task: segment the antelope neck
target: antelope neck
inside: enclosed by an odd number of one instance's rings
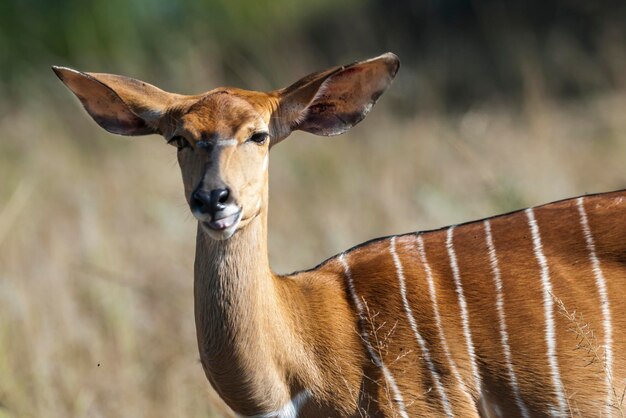
[[[270,270],[267,251],[266,214],[262,213],[226,241],[213,241],[199,226],[197,234],[194,292],[196,328],[201,360],[207,377],[213,386],[233,409],[246,415],[251,415],[268,410],[274,410],[292,397],[287,382],[286,370],[289,357],[285,347],[290,347],[295,341],[293,327],[281,298],[277,279]]]

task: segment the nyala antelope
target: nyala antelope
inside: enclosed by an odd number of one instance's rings
[[[111,133],[126,135],[161,134],[177,151],[187,203],[198,222],[194,283],[195,317],[200,358],[209,383],[240,417],[509,417],[624,416],[620,404],[626,376],[626,191],[621,191],[575,198],[439,230],[386,237],[367,242],[331,258],[312,269],[282,276],[273,273],[269,265],[267,245],[268,185],[268,152],[297,129],[326,137],[341,134],[361,121],[393,80],[400,66],[397,56],[390,54],[312,74],[285,88],[265,93],[224,87],[193,96],[168,93],[142,81],[116,75],[81,72],[59,66],[53,69],[99,125]],[[571,332],[578,320],[583,321],[578,334]]]

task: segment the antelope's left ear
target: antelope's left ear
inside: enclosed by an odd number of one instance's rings
[[[275,132],[279,133],[277,142],[287,136],[294,130],[301,130],[324,136],[330,136],[342,134],[363,119],[384,91],[389,87],[399,68],[400,62],[397,56],[391,52],[378,57],[344,66],[336,67],[310,75],[282,90],[275,92],[279,99],[278,114],[273,120],[282,126],[276,126]]]

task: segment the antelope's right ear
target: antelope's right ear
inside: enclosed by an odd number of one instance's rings
[[[108,74],[80,72],[69,68],[53,66],[53,70],[59,78],[79,99],[87,111],[100,126],[109,132],[122,135],[145,135],[159,132],[159,122],[177,95],[165,92],[151,85],[141,81],[126,77]]]

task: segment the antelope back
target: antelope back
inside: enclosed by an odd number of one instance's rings
[[[341,271],[360,322],[360,332],[372,359],[379,369],[380,397],[394,406],[396,414],[410,416],[522,416],[619,416],[620,399],[626,385],[626,333],[621,331],[626,323],[626,239],[626,191],[571,199],[484,220],[434,231],[382,238],[348,251],[329,261],[326,268]]]

